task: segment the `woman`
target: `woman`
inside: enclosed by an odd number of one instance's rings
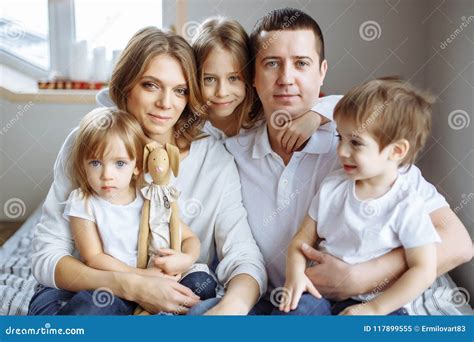
[[[241,200],[240,181],[233,159],[219,142],[210,137],[200,139],[203,114],[199,107],[201,97],[195,76],[196,70],[192,49],[183,38],[173,34],[165,33],[154,27],[148,27],[135,34],[123,52],[113,73],[110,86],[111,98],[119,109],[128,111],[137,118],[148,137],[163,144],[172,143],[180,148],[181,170],[179,177],[172,182],[181,192],[179,200],[183,220],[201,240],[201,253],[197,262],[206,262],[210,267],[216,255],[219,261],[215,273],[220,283],[225,286],[225,294],[219,305],[210,310],[208,314],[247,314],[257,300],[266,290],[266,277],[263,258],[252,236]],[[70,180],[65,172],[67,160],[75,134],[74,130],[65,141],[54,167],[54,181],[43,208],[43,215],[37,227],[34,243],[33,272],[36,278],[41,284],[30,303],[30,314],[131,314],[123,307],[113,305],[113,298],[108,300],[112,305],[104,306],[99,289],[104,289],[116,296],[137,303],[150,312],[167,312],[184,313],[199,301],[191,291],[173,280],[162,277],[149,277],[132,274],[101,271],[90,268],[76,258],[74,244],[69,226],[62,216],[67,194],[72,190]],[[70,297],[71,292],[75,293],[70,300],[63,300]]]

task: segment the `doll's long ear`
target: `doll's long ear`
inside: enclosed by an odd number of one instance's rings
[[[148,159],[149,154],[157,147],[157,143],[153,141],[145,145],[144,149],[143,160],[143,173],[147,173],[148,171],[147,165]]]
[[[166,149],[168,153],[171,168],[175,177],[177,177],[179,172],[179,166],[180,158],[179,149],[175,146],[171,144],[167,143],[166,145]]]

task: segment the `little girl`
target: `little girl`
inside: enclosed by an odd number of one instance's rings
[[[410,167],[427,139],[431,123],[431,99],[403,81],[395,79],[381,79],[367,82],[352,89],[336,106],[334,115],[339,135],[338,155],[344,169],[336,171],[325,179],[311,204],[306,218],[289,246],[287,259],[285,288],[289,297],[279,307],[285,313],[298,314],[298,305],[301,299],[304,308],[313,314],[374,315],[406,315],[407,311],[402,307],[419,296],[436,278],[436,245],[440,240],[425,208],[425,203],[420,194],[416,192],[405,176],[405,169]],[[352,265],[376,258],[399,246],[404,248],[408,270],[388,287],[389,280],[377,286],[378,290],[340,302],[334,302],[323,299],[305,273],[306,261],[301,249],[303,244],[314,245],[321,239],[318,249],[337,257]]]
[[[199,240],[186,225],[182,223],[182,253],[178,252],[157,258],[160,262],[155,263],[155,267],[144,269],[136,268],[137,260],[137,247],[143,198],[137,188],[137,179],[141,172],[143,151],[147,139],[134,115],[119,110],[107,108],[100,108],[92,111],[83,118],[69,158],[73,185],[78,188],[71,192],[64,211],[64,216],[70,223],[73,236],[81,257],[88,266],[102,270],[136,273],[140,275],[174,277],[163,273],[159,265],[168,264],[178,260],[181,267],[177,273],[185,272],[192,266],[199,256],[200,244]],[[214,278],[207,274],[198,274],[203,272],[196,272],[188,275],[179,282],[205,298],[215,296],[215,286],[208,286],[206,291],[196,283],[209,280],[215,284]]]
[[[252,85],[252,66],[254,62],[249,59],[249,38],[243,27],[237,21],[219,17],[208,19],[202,23],[193,39],[192,43],[196,58],[201,89],[205,103],[203,107],[208,115],[203,131],[219,140],[223,140],[259,125],[263,119],[263,113],[257,108],[259,103],[254,89]],[[289,153],[300,148],[319,127],[321,120],[317,112],[332,117],[332,111],[326,113],[316,105],[314,109],[291,121],[287,128],[281,130],[280,143]],[[321,98],[322,102],[336,102],[340,97]]]

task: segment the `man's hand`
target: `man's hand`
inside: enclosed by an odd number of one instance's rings
[[[305,273],[319,291],[324,297],[340,301],[359,294],[356,287],[357,283],[354,279],[354,273],[352,269],[352,266],[337,258],[326,253],[318,251],[307,244],[303,244],[301,249],[306,258],[317,263],[317,264],[306,269]]]

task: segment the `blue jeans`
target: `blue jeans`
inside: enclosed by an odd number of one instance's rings
[[[302,316],[319,315],[336,315],[338,314],[347,307],[360,303],[360,302],[350,299],[338,302],[331,301],[323,298],[319,299],[305,292],[302,296],[298,305],[297,309],[286,313],[282,312],[269,301],[265,299],[261,299],[252,309],[249,313],[249,315],[298,315]],[[202,302],[189,310],[188,315],[202,315],[220,302],[220,298],[213,298]],[[403,307],[389,314],[390,315],[408,315],[408,313]]]
[[[113,295],[109,292],[103,291],[81,291],[76,293],[64,290],[51,288],[38,285],[37,289],[30,302],[28,315],[131,315],[136,307],[136,304]]]
[[[181,284],[187,287],[193,291],[196,295],[200,297],[201,300],[205,300],[216,297],[216,291],[217,283],[215,279],[209,274],[205,272],[194,272],[187,275],[182,279],[180,281]]]
[[[101,291],[81,291],[76,293],[65,290],[50,288],[38,284],[35,293],[30,301],[28,315],[131,315],[138,304],[113,295],[109,292]],[[194,272],[183,278],[180,283],[190,289],[203,300],[215,297],[217,284],[213,277],[205,272]]]
[[[247,315],[272,315],[276,313],[273,311],[278,311],[278,308],[275,308],[271,303],[271,302],[265,299],[261,299],[250,311]],[[194,306],[188,311],[187,315],[193,315],[195,316],[202,315],[209,310],[215,306],[220,302],[221,298],[211,298],[200,303]]]
[[[277,315],[298,316],[321,315],[337,315],[341,312],[346,308],[353,305],[359,304],[362,302],[351,299],[346,300],[337,302],[322,298],[319,299],[307,293],[304,293],[301,298],[297,308],[287,313],[279,311],[271,313]],[[405,308],[401,308],[387,315],[409,315]]]

